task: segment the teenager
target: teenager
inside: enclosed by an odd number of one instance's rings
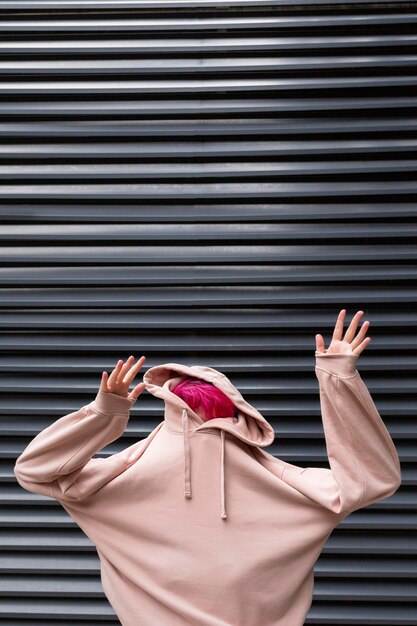
[[[312,601],[314,565],[333,529],[350,513],[395,494],[401,483],[401,466],[393,442],[356,367],[357,359],[371,340],[366,336],[368,321],[356,332],[363,311],[357,312],[343,335],[345,309],[338,316],[330,345],[326,351],[322,335],[316,335],[315,371],[319,384],[321,413],[330,468],[299,467],[263,450],[274,442],[274,429],[261,413],[246,400],[225,374],[208,366],[168,363],[147,369],[142,381],[129,394],[129,387],[146,359],[119,361],[110,375],[103,371],[100,387],[94,401],[52,423],[29,443],[14,465],[15,476],[24,489],[56,499],[96,546],[101,566],[101,579],[104,592],[123,626],[302,626]],[[164,419],[143,439],[106,458],[92,456],[124,434],[131,409],[144,389],[165,402]],[[135,428],[142,429],[143,419]]]

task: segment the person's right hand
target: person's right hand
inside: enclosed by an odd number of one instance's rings
[[[132,354],[123,364],[123,360],[118,360],[117,364],[109,376],[107,372],[103,370],[100,387],[100,391],[108,393],[112,393],[132,399],[137,399],[145,388],[145,383],[139,383],[129,394],[129,386],[147,358],[143,355],[134,366],[135,357]]]

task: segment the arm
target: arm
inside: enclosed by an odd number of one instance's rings
[[[336,515],[345,516],[356,510],[388,497],[397,491],[401,483],[401,468],[396,449],[367,388],[356,368],[356,360],[372,339],[364,338],[370,322],[365,321],[356,336],[356,330],[363,311],[357,312],[343,337],[343,329],[346,310],[342,309],[338,316],[329,349],[325,350],[323,337],[316,334],[315,371],[319,384],[321,411],[330,468],[301,468],[285,463],[282,472],[282,479]]]
[[[26,490],[51,497],[61,501],[78,501],[95,492],[126,469],[127,465],[122,455],[115,454],[107,458],[91,458],[94,454],[121,436],[125,430],[130,414],[130,410],[145,387],[144,383],[140,383],[128,394],[130,384],[145,360],[143,355],[134,366],[133,354],[124,364],[120,359],[110,376],[103,371],[100,388],[94,401],[62,417],[38,434],[29,444],[17,459],[14,468],[14,474],[19,484]]]
[[[91,494],[127,468],[123,458],[115,454],[107,458],[90,458],[97,452],[121,436],[126,428],[131,408],[136,400],[99,390],[94,401],[62,417],[38,434],[29,444],[17,459],[14,468],[14,474],[19,484],[26,490],[60,500],[77,500]]]
[[[316,351],[315,373],[319,382],[321,411],[328,456],[331,469],[319,468],[301,468],[288,464],[284,467],[282,479],[334,513],[345,516],[353,511],[388,497],[397,491],[401,483],[401,468],[396,449],[390,435],[381,418],[371,396],[356,367],[357,354],[330,354]]]

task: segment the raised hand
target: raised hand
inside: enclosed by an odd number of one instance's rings
[[[357,335],[355,336],[358,324],[361,317],[364,313],[363,311],[358,311],[353,318],[343,337],[342,337],[345,318],[346,310],[342,309],[339,313],[333,333],[332,340],[326,353],[329,354],[352,354],[359,355],[364,350],[371,340],[370,336],[364,339],[370,323],[369,321],[364,321]],[[324,340],[322,335],[316,333],[316,350],[325,353]]]
[[[145,384],[142,382],[135,386],[133,390],[129,393],[129,387],[134,378],[139,371],[146,359],[146,356],[141,356],[134,366],[135,357],[131,355],[124,364],[123,360],[118,360],[117,364],[109,376],[107,372],[103,370],[100,387],[100,391],[111,393],[133,399],[136,399],[142,393],[145,388]]]

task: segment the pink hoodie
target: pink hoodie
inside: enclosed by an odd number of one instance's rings
[[[123,435],[134,400],[99,391],[94,401],[59,419],[36,436],[18,458],[14,470],[19,484],[28,491],[56,498],[95,545],[101,562],[101,579],[104,592],[123,626],[302,626],[312,601],[314,566],[332,530],[351,512],[393,495],[401,485],[401,469],[396,448],[356,367],[357,356],[316,353],[316,367],[327,450],[331,469],[295,466],[261,449],[274,442],[274,430],[258,410],[248,403],[226,376],[213,368],[169,363],[148,369],[143,378],[147,391],[165,402],[165,417],[146,438],[107,458],[92,458],[94,454]],[[238,409],[237,418],[220,418],[205,422],[170,390],[185,376],[194,376],[213,383],[231,398]]]

